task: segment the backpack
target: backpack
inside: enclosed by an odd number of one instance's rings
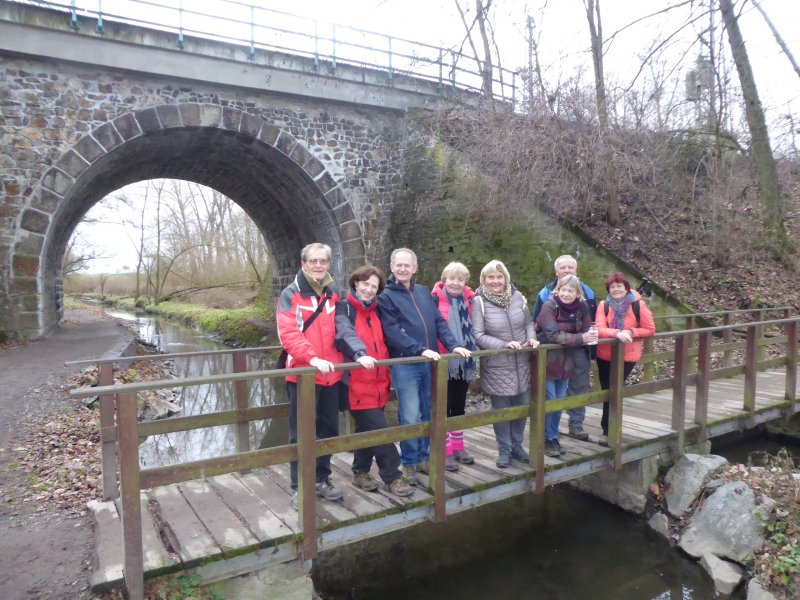
[[[636,300],[630,304],[631,308],[632,309],[637,322],[637,327],[641,327],[640,316],[640,300]],[[609,310],[609,306],[607,302],[603,300],[604,311],[605,317],[608,318]]]

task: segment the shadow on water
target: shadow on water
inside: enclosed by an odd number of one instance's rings
[[[697,562],[688,559],[648,528],[644,521],[603,502],[562,486],[539,495],[528,494],[449,517],[445,523],[419,526],[325,553],[314,563],[313,579],[326,600],[382,600],[459,598],[463,600],[504,599],[526,599],[571,600],[589,598],[597,600],[704,600],[714,597],[713,585]]]
[[[236,453],[236,426],[221,426],[152,436],[140,444],[140,466],[145,467],[156,467]],[[198,331],[160,319],[156,316],[137,314],[115,310],[105,310],[109,315],[127,322],[142,341],[152,345],[160,352],[194,352],[220,350],[228,347],[210,340]],[[229,383],[181,388],[177,388],[175,402],[183,408],[179,416],[189,416],[236,409],[233,385]],[[234,371],[230,354],[173,359],[170,370],[177,377],[194,377]],[[287,443],[286,418],[250,422],[250,443],[253,448],[271,447]],[[268,379],[249,382],[249,407],[286,403],[285,386],[272,386]],[[263,357],[248,355],[248,370],[267,369]]]

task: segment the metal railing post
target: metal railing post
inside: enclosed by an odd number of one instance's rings
[[[96,28],[96,33],[101,35],[104,34],[104,28],[102,10],[102,0],[98,0],[98,12]]]
[[[316,390],[314,373],[298,375],[297,388],[297,426],[298,482],[298,501],[299,519],[302,525],[303,536],[302,553],[304,560],[311,560],[317,556],[316,519]]]
[[[388,78],[390,82],[393,78],[393,74],[392,53],[392,37],[387,35],[388,39]]]
[[[440,46],[439,50],[438,65],[439,67],[438,86],[439,93],[441,93],[443,89],[443,50]]]
[[[251,61],[255,59],[255,25],[254,20],[255,10],[255,6],[251,5],[250,8],[250,47],[248,57]]]
[[[179,0],[178,10],[179,24],[178,38],[176,44],[179,49],[184,49],[183,19],[183,13],[182,0]]]
[[[686,396],[688,361],[688,344],[689,346],[688,334],[680,334],[675,338],[674,361],[673,388],[671,427],[678,433],[678,439],[677,450],[679,454],[683,454],[685,445],[685,428]]]
[[[511,104],[512,112],[516,111],[516,70],[512,74],[512,81],[511,88],[512,86],[511,97]]]
[[[140,493],[139,446],[136,394],[128,393],[117,395],[118,421],[118,433],[120,460],[121,511],[123,548],[123,574],[126,597],[132,600],[140,600],[144,598],[143,547]]]
[[[335,23],[332,27],[332,45],[331,56],[332,60],[330,69],[331,73],[335,73],[337,67],[336,64],[336,26]]]
[[[622,342],[614,340],[611,351],[610,379],[608,393],[609,410],[608,437],[608,445],[614,450],[613,469],[618,471],[622,466],[622,417],[623,399],[622,394],[624,383],[624,348]]]
[[[531,354],[531,393],[529,437],[529,453],[535,464],[534,492],[538,493],[544,491],[545,459],[545,438],[544,434],[545,422],[545,409],[546,395],[545,386],[546,382],[547,350],[541,347]]]
[[[447,399],[448,362],[445,358],[430,364],[431,374],[431,408],[429,436],[429,483],[434,495],[434,522],[440,522],[445,520],[446,512],[445,465]]]
[[[786,347],[786,376],[785,397],[790,403],[790,414],[795,414],[796,410],[797,388],[797,372],[798,350],[798,321],[794,320],[785,325],[785,329],[787,338]]]
[[[249,406],[249,385],[247,381],[242,380],[234,382],[234,391],[236,410],[246,410]],[[249,421],[245,419],[237,423],[236,430],[237,452],[248,452],[251,450],[249,434]],[[239,373],[247,371],[247,355],[243,352],[232,354],[233,369],[234,373]]]
[[[708,396],[710,379],[711,361],[711,331],[706,331],[699,334],[698,359],[698,367],[696,383],[696,396],[694,422],[700,427],[697,443],[706,441],[707,433]]]
[[[76,0],[72,0],[70,10],[70,26],[74,31],[78,31],[80,28],[80,24],[77,17]]]
[[[102,480],[102,500],[112,500],[119,497],[117,474],[117,443],[114,439],[107,441],[102,441],[101,454]],[[115,425],[115,394],[104,394],[99,397],[100,411],[100,423],[101,431],[107,431]],[[113,363],[100,363],[98,370],[99,374],[98,381],[98,386],[108,386],[113,385]]]

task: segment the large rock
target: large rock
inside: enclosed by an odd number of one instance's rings
[[[728,462],[725,458],[715,455],[703,456],[695,454],[684,454],[675,464],[666,477],[667,489],[665,495],[668,511],[675,517],[682,517],[690,507],[699,494],[704,484],[705,478],[711,473]]]
[[[763,545],[762,527],[755,501],[755,496],[752,490],[742,482],[733,482],[723,486],[706,499],[694,515],[691,523],[684,532],[678,545],[685,551],[696,558],[710,553],[742,563],[750,553]]]
[[[723,560],[712,554],[704,554],[700,562],[704,569],[708,572],[714,583],[717,592],[724,595],[730,595],[742,580],[744,572],[743,568],[739,566]]]
[[[758,580],[754,579],[750,579],[747,586],[747,593],[746,600],[779,600],[776,596],[764,588]]]
[[[654,531],[659,534],[672,543],[674,543],[670,535],[669,526],[669,518],[663,513],[658,512],[654,514],[647,522],[649,527]]]

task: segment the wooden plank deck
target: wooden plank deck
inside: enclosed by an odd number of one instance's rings
[[[175,571],[212,563],[219,579],[297,557],[301,535],[297,513],[292,508],[287,464],[241,474],[229,474],[160,487],[142,492],[143,539],[145,552],[145,576],[149,578]],[[350,485],[352,454],[345,453],[332,456],[333,480],[345,495],[341,503],[317,501],[317,519],[320,551],[432,519],[433,496],[423,486],[410,498],[400,498],[383,489],[367,493]],[[490,425],[465,431],[466,446],[475,457],[474,465],[460,465],[460,471],[446,474],[447,514],[533,490],[534,467],[515,462],[508,469],[497,469],[495,437]],[[742,407],[744,376],[710,382],[707,433],[711,437],[777,418],[789,407],[784,398],[785,377],[783,369],[758,373],[755,416],[751,417]],[[657,454],[676,443],[677,433],[671,429],[672,390],[626,398],[623,410],[623,463]],[[545,457],[545,483],[551,485],[611,467],[614,452],[594,442],[600,433],[601,405],[587,407],[586,428],[592,439],[584,443],[566,436],[566,417],[562,418],[562,445],[568,452],[560,458]],[[97,591],[122,585],[122,527],[117,503],[93,501],[89,504],[95,515],[98,564],[91,582]],[[696,390],[690,386],[687,391],[685,428],[689,436],[699,427],[693,423]]]

